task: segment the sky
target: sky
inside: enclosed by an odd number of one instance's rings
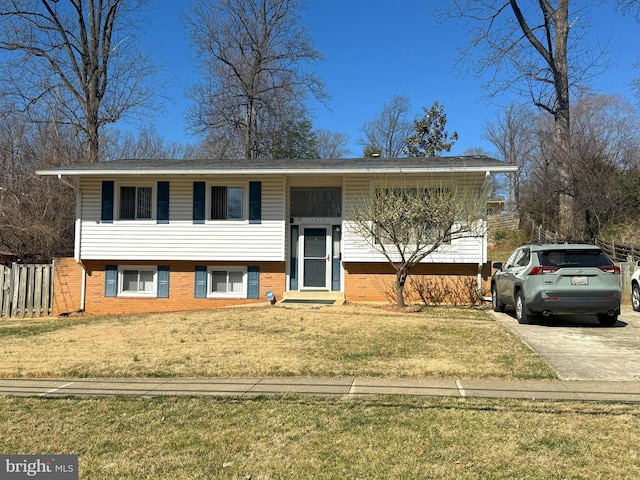
[[[464,73],[453,64],[457,49],[464,46],[467,36],[461,24],[455,21],[437,24],[433,9],[447,0],[307,0],[307,8],[302,13],[302,21],[316,47],[326,59],[314,67],[331,97],[327,107],[314,100],[308,101],[313,127],[347,134],[351,157],[362,156],[362,147],[358,142],[363,124],[374,119],[393,95],[404,95],[410,99],[412,108],[410,119],[423,115],[422,107],[429,108],[436,100],[445,107],[448,131],[458,131],[459,139],[449,154],[460,155],[470,148],[480,148],[494,154],[494,147],[482,137],[484,124],[495,121],[500,111],[514,99],[507,93],[490,102],[486,99],[482,80]],[[154,60],[166,66],[163,74],[173,79],[173,86],[166,91],[165,112],[153,120],[158,134],[168,141],[192,143],[198,140],[186,132],[185,115],[189,102],[185,97],[186,87],[198,80],[196,63],[186,30],[181,20],[189,1],[155,0],[153,9],[148,12],[148,27],[141,37],[142,46],[152,51]],[[630,16],[621,16],[609,3],[589,0],[591,17],[580,16],[572,20],[592,25],[592,34],[588,37],[594,46],[607,45],[611,67],[597,76],[591,85],[595,92],[621,94],[631,101],[635,99],[630,88],[630,80],[640,75],[640,67],[634,68],[633,64],[640,59],[640,25]],[[136,128],[130,125],[117,125],[122,128]]]

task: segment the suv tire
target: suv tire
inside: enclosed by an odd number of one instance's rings
[[[635,282],[632,286],[632,292],[631,297],[632,303],[632,307],[634,311],[639,312],[640,310],[640,286],[636,283]]]
[[[522,290],[519,290],[516,296],[516,304],[515,306],[516,318],[519,324],[525,324],[529,323],[532,319],[532,315],[528,311],[525,305],[525,299]]]
[[[506,308],[505,304],[501,303],[499,299],[495,285],[492,285],[491,289],[492,297],[492,301],[493,311],[502,313],[505,312],[505,308]],[[639,294],[640,296],[640,291]]]

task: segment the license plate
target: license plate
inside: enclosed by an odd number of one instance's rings
[[[571,284],[574,285],[588,285],[588,277],[584,276],[573,276],[571,279]]]

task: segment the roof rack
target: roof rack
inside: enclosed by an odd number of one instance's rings
[[[527,244],[532,245],[536,245],[559,244],[575,244],[590,245],[594,245],[593,242],[588,241],[580,239],[565,239],[563,240],[557,239],[555,240],[535,241],[527,242]]]

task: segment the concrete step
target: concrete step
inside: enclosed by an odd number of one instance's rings
[[[284,293],[282,301],[278,303],[293,304],[323,304],[342,305],[345,301],[345,296],[343,292],[323,291],[289,291]]]

